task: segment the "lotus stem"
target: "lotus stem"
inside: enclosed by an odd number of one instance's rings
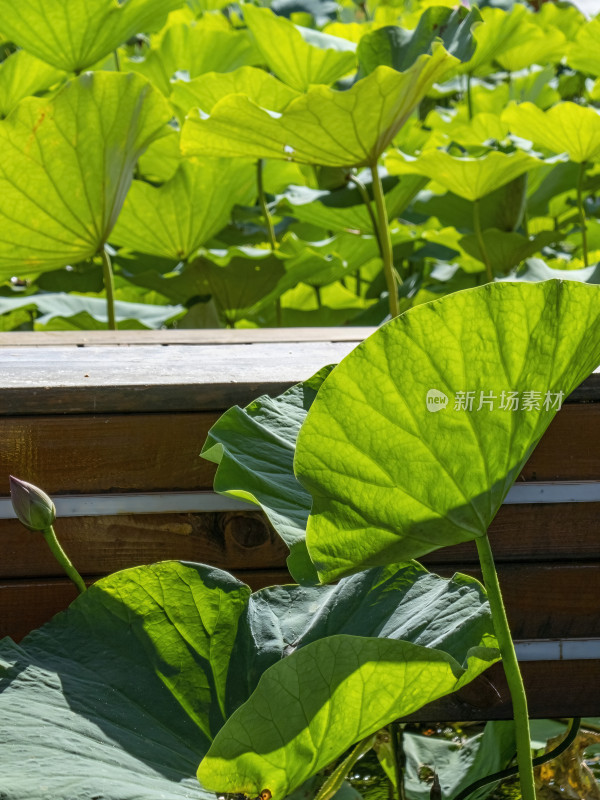
[[[326,779],[316,795],[314,800],[330,800],[339,790],[343,784],[347,776],[349,771],[359,758],[363,756],[373,745],[375,741],[376,733],[365,738],[357,743],[346,758],[340,763]]]
[[[383,253],[380,239],[379,238],[379,233],[377,219],[373,210],[368,192],[364,184],[355,175],[350,175],[349,180],[353,182],[357,188],[361,196],[364,205],[368,213],[373,229],[374,234],[377,240],[379,248],[382,257],[383,259]]]
[[[580,164],[577,188],[577,203],[579,214],[582,240],[583,260],[586,267],[589,265],[587,233],[585,209],[583,199],[583,185],[585,177],[586,166],[586,162],[581,162]]]
[[[392,245],[388,218],[383,189],[376,162],[370,166],[372,178],[373,193],[377,210],[377,227],[381,248],[384,272],[389,298],[389,308],[392,319],[400,314],[398,298],[397,277],[394,269]]]
[[[114,286],[114,280],[111,260],[106,248],[102,248],[101,254],[103,267],[103,276],[106,295],[108,322],[108,329],[113,330],[117,330],[115,315]]]
[[[529,721],[526,695],[506,614],[489,539],[487,534],[476,539],[478,554],[491,611],[495,631],[502,659],[503,666],[512,700],[520,784],[522,796],[522,800],[536,800],[536,795],[532,759]]]
[[[41,531],[47,544],[54,557],[69,578],[75,585],[80,593],[85,592],[87,588],[83,580],[62,548],[56,536],[53,526],[49,526]]]
[[[394,764],[398,800],[406,800],[406,796],[404,776],[405,772],[405,763],[406,759],[403,747],[403,739],[404,727],[401,723],[395,722],[390,724],[390,735]]]
[[[472,91],[471,89],[471,75],[469,72],[466,77],[466,94],[468,115],[468,119],[472,121],[473,115]]]
[[[483,261],[485,265],[488,282],[494,282],[494,276],[489,256],[486,249],[481,226],[480,213],[480,199],[475,199],[473,206],[473,213],[474,229]]]
[[[263,185],[263,169],[264,159],[258,159],[257,164],[257,178],[258,198],[262,214],[267,230],[268,237],[271,250],[277,250],[277,241],[271,215],[269,211]]]

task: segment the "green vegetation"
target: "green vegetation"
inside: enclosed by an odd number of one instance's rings
[[[374,324],[443,294],[497,280],[534,281],[554,276],[595,283],[600,227],[596,199],[600,147],[598,23],[568,4],[471,9],[426,3],[274,2],[272,8],[194,0],[0,0],[0,20],[0,330],[305,325]]]

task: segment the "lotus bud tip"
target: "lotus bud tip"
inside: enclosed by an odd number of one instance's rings
[[[16,516],[25,527],[32,531],[42,531],[50,527],[56,519],[56,510],[54,504],[49,496],[36,486],[9,475],[11,500]]]

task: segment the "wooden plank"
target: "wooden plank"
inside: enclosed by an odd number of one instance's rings
[[[284,569],[288,549],[259,512],[226,512],[218,514],[123,515],[108,517],[81,517],[60,519],[56,526],[62,545],[77,568],[84,575],[104,574],[142,564],[171,559],[204,563],[227,570],[245,569],[249,570]],[[30,534],[15,520],[3,520],[0,524],[3,557],[0,561],[0,578],[63,576],[61,570],[50,553],[41,535]]]
[[[215,466],[198,456],[209,429],[219,417],[219,411],[202,413],[110,414],[78,415],[0,416],[0,475],[14,474],[43,487],[48,493],[73,494],[132,491],[178,491],[211,489]],[[521,479],[529,481],[560,480],[600,480],[600,404],[572,404],[562,407],[522,472]],[[558,518],[568,525],[567,513],[556,507]],[[0,484],[0,496],[8,496],[8,483]],[[541,517],[553,521],[542,508],[537,506]],[[588,520],[589,509],[575,512]],[[539,513],[531,510],[530,518]]]
[[[600,403],[576,403],[563,406],[552,422],[533,453],[523,471],[520,479],[535,481],[554,480],[600,480]]]
[[[244,405],[262,393],[277,394],[299,381],[307,379],[325,365],[337,362],[353,349],[355,342],[270,343],[249,345],[149,346],[111,348],[99,346],[38,348],[34,347],[0,348],[0,381],[3,389],[0,398],[0,415],[75,413],[113,413],[212,410],[223,410],[236,403]]]
[[[517,639],[538,639],[596,637],[600,629],[600,606],[597,587],[600,583],[600,562],[579,564],[572,563],[518,564],[498,564],[497,568],[507,614],[513,637]],[[457,572],[463,572],[481,580],[481,571],[473,565],[436,566],[435,572],[448,577]]]
[[[557,504],[513,505],[502,506],[490,527],[489,534],[495,560],[499,563],[508,562],[514,563],[527,562],[534,566],[535,562],[596,560],[599,554],[598,533],[600,518],[600,503],[555,503]],[[478,564],[477,550],[474,541],[462,544],[437,550],[421,559],[430,568],[435,570],[437,566],[449,563]]]
[[[294,383],[308,378],[324,365],[338,362],[355,347],[356,341],[326,341],[303,342],[267,342],[251,344],[187,345],[143,345],[128,347],[91,345],[83,347],[60,345],[49,347],[24,346],[16,347],[0,347],[0,380],[3,390],[0,399],[0,415],[75,413],[113,413],[212,410],[224,409],[236,403],[245,404],[261,393],[279,393]],[[570,399],[600,399],[600,372],[596,372]]]
[[[200,451],[210,428],[220,415],[214,412],[193,414],[67,415],[48,415],[37,417],[0,417],[0,476],[4,476],[0,488],[0,495],[8,495],[7,475],[12,474],[42,487],[49,493],[77,494],[126,491],[180,491],[212,488],[215,465],[199,456]]]
[[[225,569],[267,569],[284,567],[288,550],[260,512],[230,512],[194,514],[126,514],[111,516],[60,518],[56,527],[63,545],[82,574],[107,573],[137,565],[167,559],[190,560],[209,564]],[[497,564],[521,564],[534,571],[538,563],[547,564],[596,562],[598,558],[598,521],[600,517],[600,504],[555,504],[546,506],[503,506],[489,531]],[[50,555],[41,537],[28,533],[15,519],[0,520],[0,538],[4,558],[0,562],[0,578],[61,576],[60,568]],[[436,551],[421,559],[430,570],[477,567],[477,551],[472,542]]]
[[[577,716],[583,717],[600,715],[600,693],[594,689],[600,685],[600,660],[576,660],[572,661],[538,662],[525,662],[520,665],[528,701],[529,714],[531,718],[557,718]],[[421,722],[512,719],[512,707],[502,665],[496,664],[460,691],[427,706],[405,719],[405,721]]]
[[[0,333],[0,346],[11,347],[102,346],[162,345],[239,344],[251,344],[269,342],[308,342],[321,341],[342,342],[349,341],[358,343],[377,329],[372,326],[344,326],[340,327],[305,327],[242,329],[207,329],[142,331],[138,330],[106,331],[78,331],[10,332]]]

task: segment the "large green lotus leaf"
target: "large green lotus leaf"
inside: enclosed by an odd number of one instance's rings
[[[249,698],[266,669],[306,645],[335,634],[348,634],[408,641],[425,647],[442,648],[460,662],[464,657],[465,633],[463,626],[466,622],[472,642],[478,642],[493,636],[493,627],[484,591],[478,581],[458,573],[448,580],[431,573],[416,561],[365,571],[345,578],[335,585],[306,587],[290,585],[270,587],[254,593],[240,619],[227,685],[228,715]]]
[[[173,798],[206,798],[193,777],[199,761],[224,719],[226,678],[239,618],[247,605],[250,589],[226,573],[200,565],[167,562],[149,567],[136,567],[99,580],[53,621],[27,636],[19,647],[6,638],[0,645],[0,764],[3,792],[13,800],[46,797],[56,800],[89,800],[90,796],[118,800]]]
[[[254,164],[223,159],[191,159],[183,162],[172,179],[159,188],[141,181],[134,181],[128,194],[114,231],[110,238],[112,242],[143,253],[176,260],[187,259],[229,222],[232,208],[237,204],[248,205],[256,196],[256,169]]]
[[[473,201],[478,200],[491,192],[512,181],[519,176],[543,164],[540,160],[520,150],[509,154],[493,151],[480,158],[456,157],[442,150],[427,150],[415,159],[404,156],[398,153],[391,153],[386,160],[386,165],[392,174],[416,173],[426,176],[455,194],[467,200]]]
[[[290,211],[297,219],[317,225],[327,230],[342,230],[371,234],[375,233],[372,219],[365,206],[362,195],[354,185],[350,184],[342,189],[331,191],[313,189],[301,186],[290,186],[284,196],[290,207]],[[389,218],[393,219],[403,212],[415,196],[426,183],[426,179],[417,175],[405,175],[400,179],[388,177],[383,170],[382,182],[385,194],[386,206]],[[368,192],[372,202],[372,180],[370,176],[360,174],[360,178]]]
[[[579,163],[598,159],[600,155],[600,114],[591,107],[585,107],[572,102],[562,102],[545,111],[528,102],[509,106],[502,115],[504,120],[516,134],[546,148],[555,153],[567,153],[570,160]]]
[[[0,117],[6,117],[18,104],[24,98],[44,91],[58,83],[65,77],[64,73],[20,49],[0,63]]]
[[[494,62],[499,62],[504,56],[506,69],[520,69],[530,66],[534,63],[544,63],[548,60],[559,60],[564,52],[565,36],[558,29],[543,30],[535,22],[535,16],[524,5],[516,4],[509,11],[488,7],[481,9],[482,24],[474,28],[473,35],[476,41],[476,48],[473,57],[459,68],[463,72],[479,75],[484,75],[494,71]]]
[[[2,32],[19,46],[46,62],[68,72],[78,73],[99,61],[133,35],[152,28],[172,10],[182,5],[182,0],[128,0],[118,3],[113,0],[0,0],[0,15]]]
[[[566,59],[568,64],[573,68],[582,72],[596,76],[600,76],[600,50],[598,47],[598,43],[600,36],[600,19],[596,18],[589,21],[578,30],[575,41],[570,44],[566,53]]]
[[[341,92],[322,86],[313,87],[288,105],[280,115],[270,113],[240,94],[225,97],[215,105],[210,118],[202,119],[200,115],[189,115],[182,130],[182,152],[187,155],[210,155],[232,157],[274,158],[337,167],[373,164],[399,131],[433,83],[441,78],[457,61],[438,45],[431,56],[421,56],[408,71],[399,73],[386,67],[380,67],[346,91]]]
[[[279,254],[261,248],[243,247],[233,247],[226,251],[202,250],[192,263],[191,268],[195,271],[200,295],[210,294],[228,325],[232,325],[237,321],[244,318],[245,313],[274,288],[286,272]]]
[[[259,8],[248,3],[243,6],[244,19],[253,35],[256,43],[271,71],[286,84],[299,91],[307,91],[311,85],[320,84],[329,85],[354,69],[356,64],[355,45],[347,40],[308,29],[297,28],[291,21],[276,15],[268,8]]]
[[[544,231],[537,235],[529,238],[515,232],[507,232],[494,229],[490,229],[483,232],[482,236],[487,255],[494,274],[500,275],[505,274],[533,254],[541,251],[545,247],[561,239],[561,234],[554,231]],[[469,254],[483,263],[483,258],[477,237],[473,234],[460,238],[460,247]]]
[[[90,258],[101,249],[113,228],[130,185],[136,160],[150,143],[164,134],[169,116],[168,104],[154,88],[140,77],[115,73],[97,72],[86,74],[69,83],[51,100],[32,98],[24,100],[0,126],[0,277],[39,272]]]
[[[485,196],[479,201],[481,226],[483,230],[494,228],[505,231],[514,231],[520,226],[527,198],[526,190],[530,173],[526,173]],[[424,190],[415,200],[412,206],[414,212],[425,217],[435,217],[445,226],[454,227],[458,231],[472,230],[474,222],[474,203],[452,193],[436,194]]]
[[[183,160],[180,150],[180,133],[170,125],[165,129],[167,134],[152,142],[148,148],[141,156],[138,161],[136,174],[151,183],[163,184],[173,178]]]
[[[218,734],[198,770],[200,785],[221,793],[243,793],[254,796],[266,788],[279,800],[315,773],[343,754],[351,745],[376,732],[386,724],[458,689],[472,680],[498,659],[493,637],[464,636],[459,661],[445,650],[442,641],[435,649],[410,642],[369,638],[340,634],[307,645],[266,670],[249,701],[236,710]]]
[[[189,81],[176,81],[172,88],[170,99],[182,121],[192,108],[199,108],[206,113],[210,113],[218,101],[230,94],[244,94],[260,107],[279,112],[294,99],[299,93],[263,70],[248,66],[226,73],[211,72]]]
[[[225,72],[237,69],[245,65],[252,65],[260,63],[261,57],[247,30],[235,30],[221,17],[223,24],[212,24],[210,15],[207,20],[203,19],[193,25],[181,24],[170,26],[156,47],[149,51],[143,60],[131,59],[127,62],[127,68],[141,74],[155,84],[165,95],[169,95],[179,71],[186,71],[192,79],[209,72]]]
[[[378,65],[385,65],[401,72],[410,67],[421,54],[430,52],[434,42],[440,39],[447,51],[462,61],[469,59],[473,53],[475,43],[471,34],[471,26],[476,21],[481,20],[481,15],[476,8],[470,10],[464,7],[450,8],[439,6],[433,6],[424,11],[415,30],[406,30],[397,26],[388,26],[380,27],[362,36],[358,48],[358,57],[361,65],[367,73],[372,72]]]
[[[343,360],[324,383],[298,436],[295,461],[296,476],[314,498],[307,528],[307,547],[322,580],[328,581],[362,568],[419,556],[441,547],[483,536],[516,477],[557,411],[557,406],[600,362],[600,288],[570,281],[549,281],[537,284],[497,283],[462,292],[414,308],[382,327]],[[517,392],[518,409],[511,411],[510,392]]]
[[[461,660],[469,643],[494,646],[490,611],[479,583],[459,574],[449,581],[430,574],[418,564],[391,566],[345,580],[335,587],[272,587],[250,596],[250,589],[226,573],[200,564],[165,562],[151,566],[129,569],[98,581],[67,610],[17,645],[7,638],[0,643],[0,756],[3,792],[12,800],[25,800],[42,795],[53,800],[84,800],[101,795],[106,800],[158,800],[165,797],[209,800],[193,775],[214,736],[232,709],[246,701],[263,671],[298,648],[330,634],[344,633],[366,637],[408,637],[424,651],[441,647],[448,656]],[[315,796],[304,791],[297,799]]]
[[[272,398],[267,395],[258,398],[243,409],[236,405],[224,413],[211,428],[200,455],[218,465],[214,481],[214,489],[221,494],[241,499],[261,506],[275,529],[289,548],[288,567],[295,580],[301,583],[315,583],[316,573],[307,555],[304,535],[311,503],[310,496],[295,478],[293,470],[294,450],[297,436],[308,410],[331,367],[325,367],[310,379],[294,386],[278,397]]]
[[[28,311],[33,318],[34,330],[70,329],[75,330],[96,329],[100,330],[108,328],[108,317],[105,299],[66,293],[63,285],[63,292],[44,292],[23,297],[0,297],[0,315],[9,314],[19,309]],[[155,305],[148,303],[125,302],[117,300],[115,304],[115,319],[120,329],[159,329],[183,314],[184,307],[175,305]]]

